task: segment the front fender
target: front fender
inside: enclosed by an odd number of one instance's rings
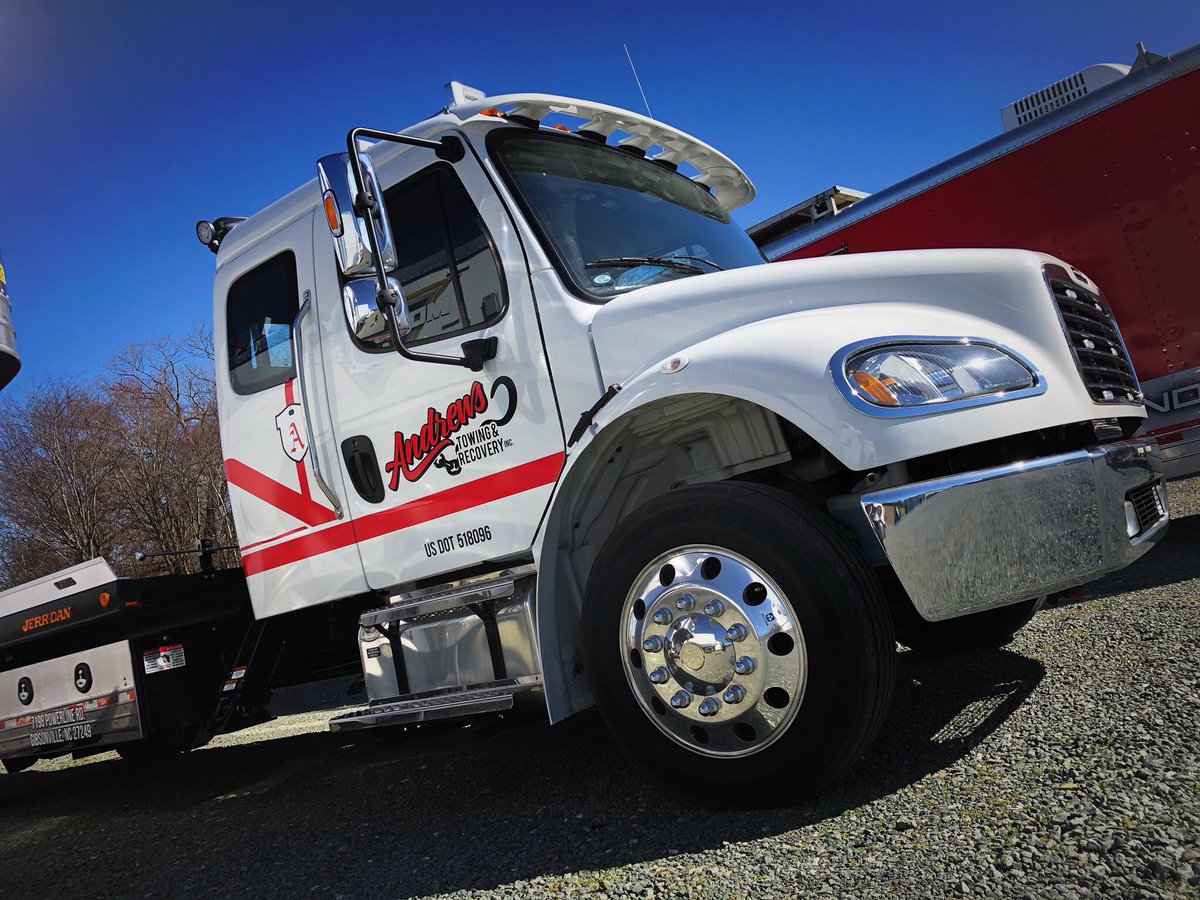
[[[795,425],[851,470],[861,471],[966,445],[1100,417],[1145,415],[1139,404],[1097,406],[1088,395],[1050,303],[1044,304],[1043,321],[1021,320],[1021,330],[965,312],[914,303],[886,302],[853,307],[799,311],[744,325],[680,350],[626,382],[621,392],[596,415],[591,431],[595,434],[640,407],[664,398],[692,394],[725,395],[757,404]],[[903,335],[947,338],[977,337],[1008,347],[1031,362],[1047,386],[1043,394],[969,408],[895,418],[868,415],[850,406],[836,388],[829,363],[837,351],[853,343]],[[673,374],[666,374],[664,363],[679,357],[687,363]]]

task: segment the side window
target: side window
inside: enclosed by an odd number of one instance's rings
[[[397,279],[401,282],[410,311],[412,330],[405,343],[418,343],[477,329],[502,315],[505,305],[501,276],[483,224],[468,194],[449,168],[434,167],[384,192],[398,255]]]
[[[291,334],[299,303],[295,256],[290,250],[274,257],[238,278],[229,289],[226,311],[227,339],[230,374],[234,390],[240,394],[248,394],[281,384],[294,376]]]

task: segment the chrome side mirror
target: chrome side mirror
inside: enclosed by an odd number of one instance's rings
[[[360,151],[362,140],[383,141],[433,150],[438,158],[455,164],[466,155],[461,139],[450,135],[438,141],[357,127],[347,133],[347,153],[323,157],[318,163],[322,208],[335,242],[339,267],[347,282],[343,296],[348,323],[360,339],[380,345],[387,340],[379,334],[383,326],[394,339],[393,349],[407,360],[466,367],[478,372],[496,353],[496,338],[465,342],[463,356],[416,353],[406,348],[403,339],[412,327],[401,284],[386,274],[397,269],[397,257],[377,177],[368,157]]]
[[[359,154],[369,197],[359,199],[349,153],[324,156],[317,163],[319,186],[322,196],[322,208],[334,241],[339,266],[346,279],[376,274],[368,229],[374,227],[386,270],[393,270],[398,262],[389,222],[378,181],[372,163],[366,154]]]
[[[373,347],[385,347],[391,344],[391,335],[386,315],[379,308],[377,295],[379,283],[373,278],[361,278],[346,282],[343,292],[345,313],[352,332],[357,339]],[[405,337],[411,329],[409,312],[402,288],[397,280],[389,277],[386,282],[397,297],[393,312],[401,338]]]

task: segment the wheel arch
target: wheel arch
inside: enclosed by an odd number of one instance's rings
[[[815,452],[821,466],[841,465],[804,429],[808,416],[787,416],[755,398],[710,390],[668,390],[662,387],[623,391],[604,412],[601,425],[588,433],[569,457],[534,550],[538,568],[537,638],[551,722],[559,721],[593,704],[584,669],[580,633],[580,619],[588,576],[602,546],[625,517],[654,498],[681,486],[746,477],[792,462],[798,443]]]

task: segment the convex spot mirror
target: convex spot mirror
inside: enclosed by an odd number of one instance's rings
[[[391,345],[391,334],[385,313],[379,309],[377,298],[378,282],[375,278],[363,278],[347,281],[343,291],[345,313],[353,333],[357,339],[373,347],[385,347]],[[411,329],[409,314],[402,290],[397,280],[389,277],[387,281],[389,288],[394,292],[396,300],[393,312],[401,338],[405,337]]]
[[[394,270],[397,263],[395,248],[377,177],[369,157],[365,154],[359,154],[367,191],[374,200],[374,210],[363,216],[357,214],[355,200],[358,194],[349,153],[339,153],[323,157],[317,163],[319,186],[321,194],[322,213],[333,236],[338,263],[344,278],[355,278],[377,274],[371,250],[369,230],[374,227],[386,271]]]

